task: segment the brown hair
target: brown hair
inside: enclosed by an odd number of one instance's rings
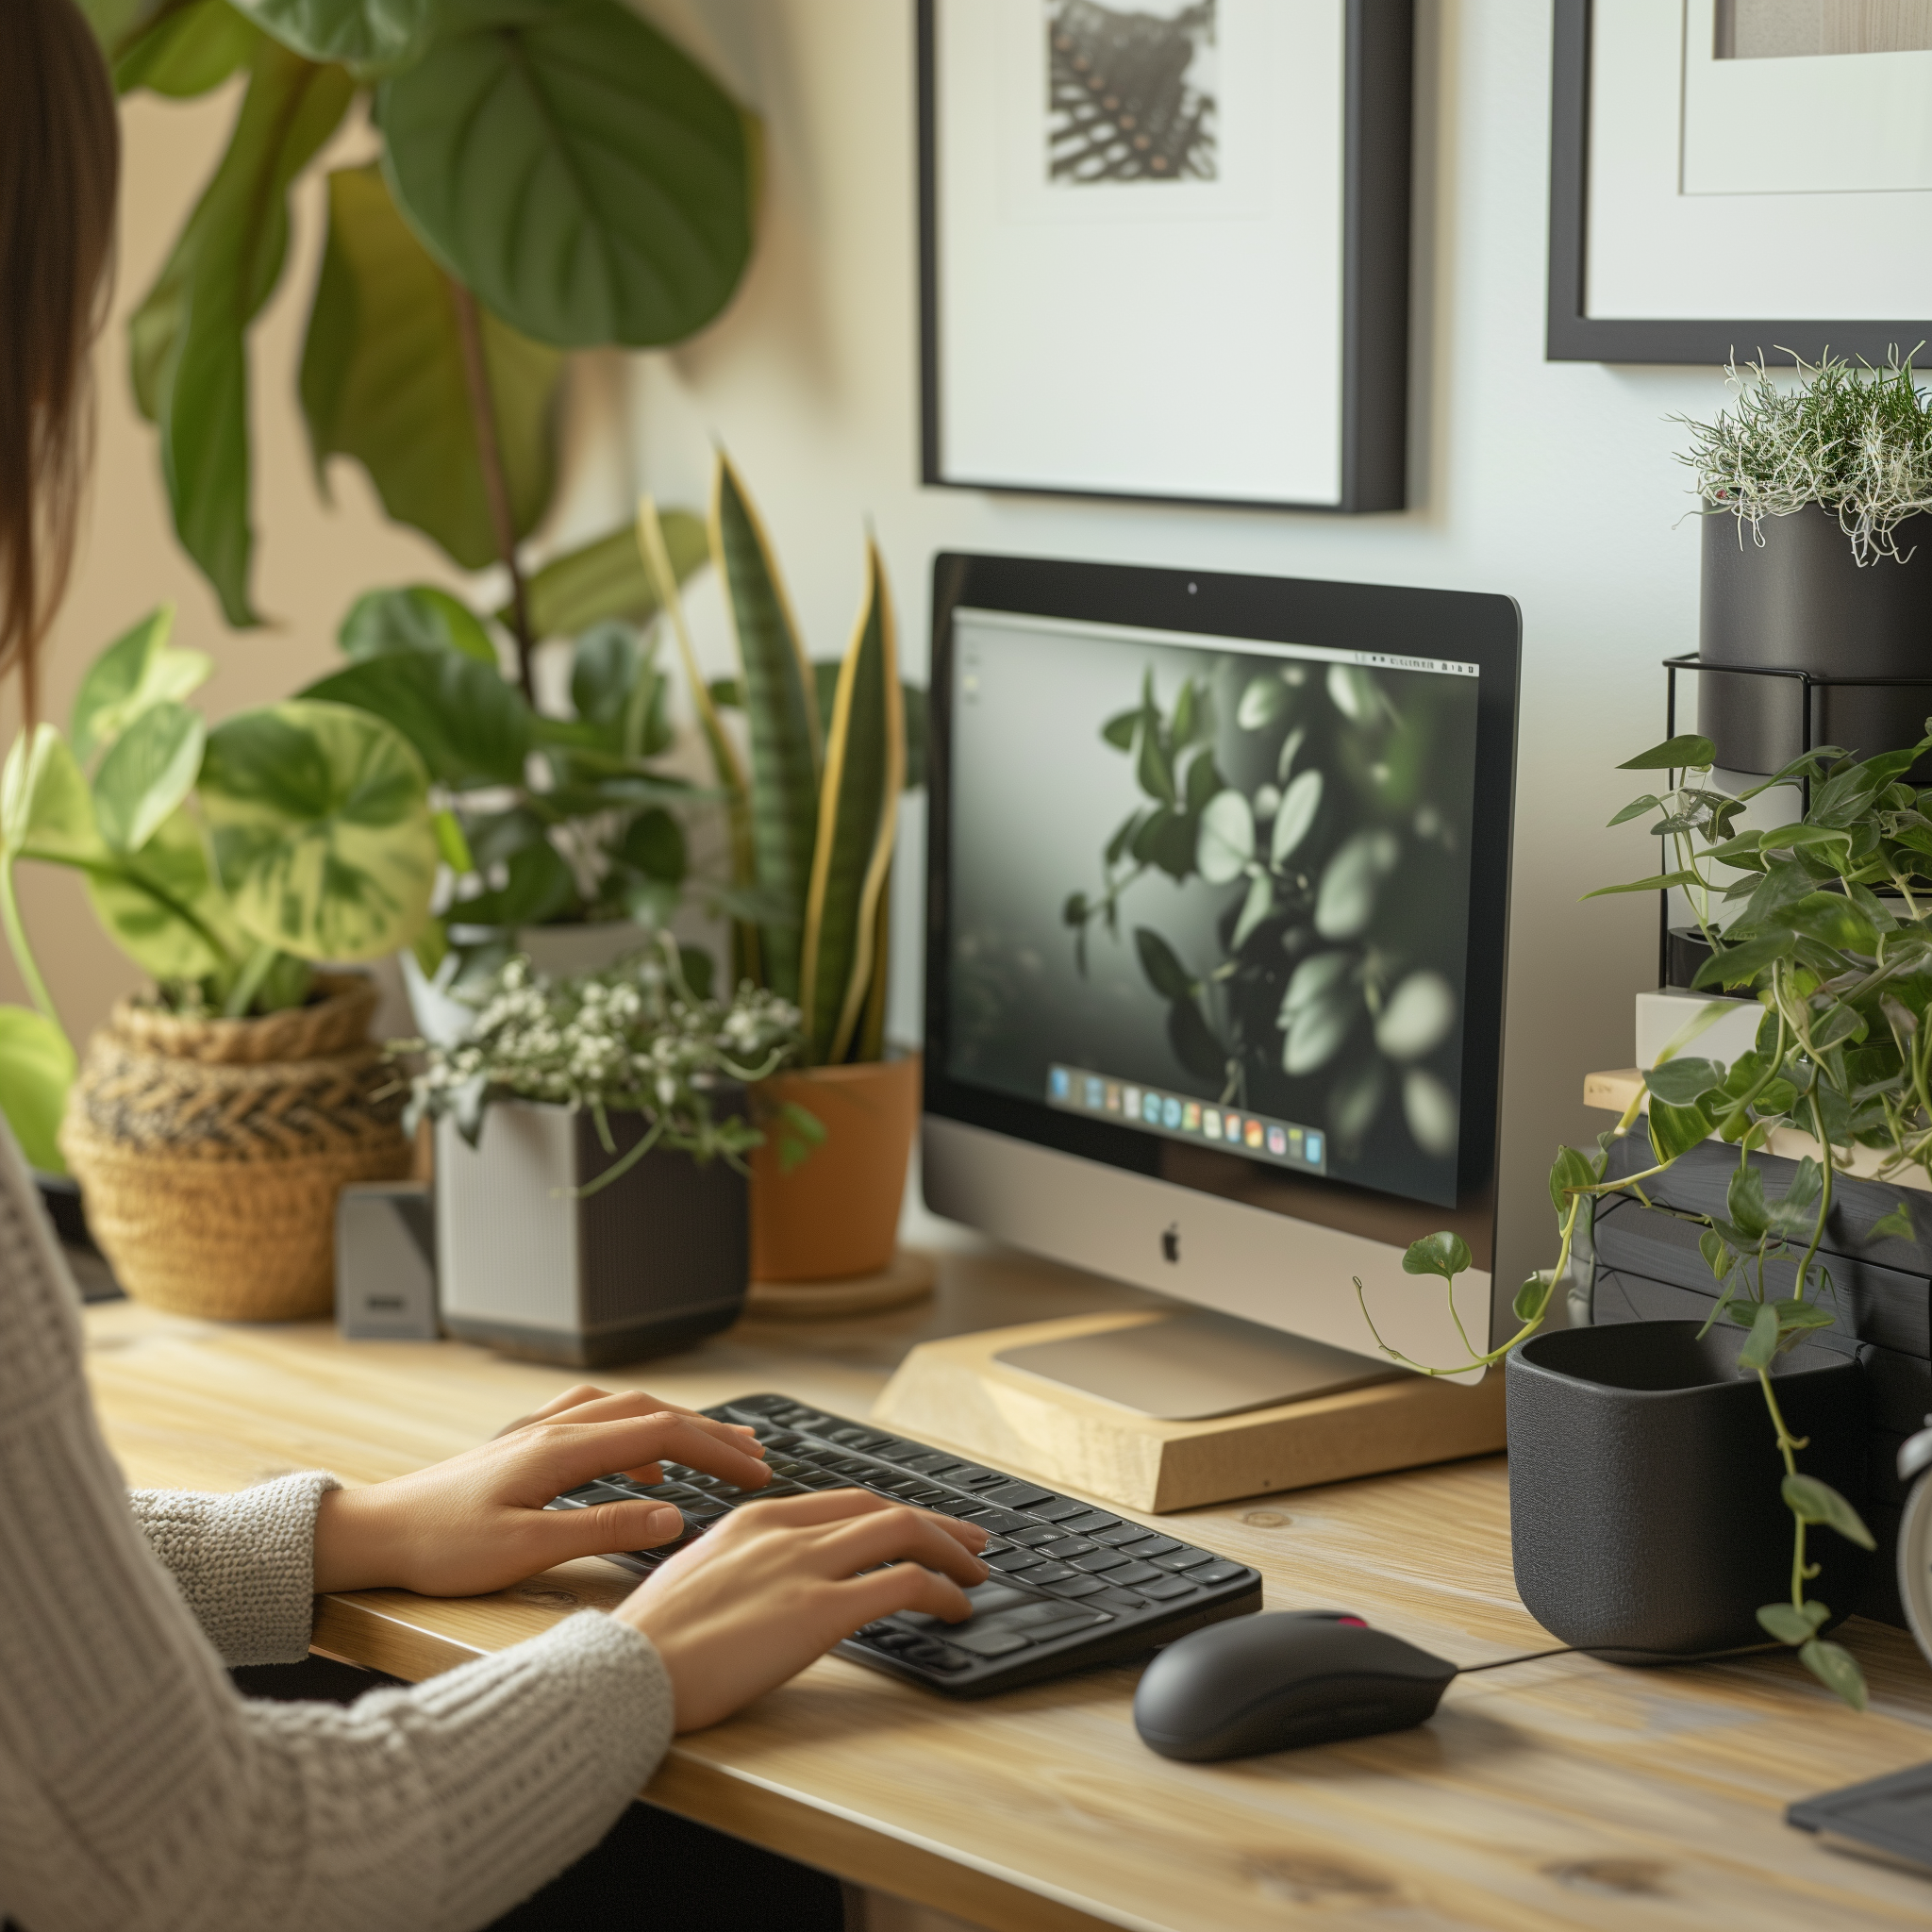
[[[93,34],[73,0],[0,0],[0,675],[18,663],[28,717],[36,699],[35,655],[66,585],[91,448],[90,348],[103,318],[121,155],[113,89]]]

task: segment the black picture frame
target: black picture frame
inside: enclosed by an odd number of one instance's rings
[[[1749,357],[1784,349],[1815,362],[1824,352],[1882,365],[1895,344],[1901,351],[1932,339],[1932,320],[1592,319],[1586,308],[1591,23],[1595,0],[1555,0],[1546,361],[1724,366],[1736,355]]]
[[[940,250],[938,205],[936,0],[918,0],[917,35],[919,126],[922,425],[921,479],[925,485],[997,493],[1350,514],[1406,508],[1412,125],[1413,0],[1346,0],[1345,42],[1341,486],[1338,502],[1315,503],[1001,483],[946,475],[941,406]]]

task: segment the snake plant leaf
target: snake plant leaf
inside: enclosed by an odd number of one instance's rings
[[[409,741],[434,779],[457,789],[522,784],[531,742],[531,715],[522,699],[494,668],[455,651],[404,650],[368,658],[307,688],[300,695],[305,700],[353,707],[386,721]]]
[[[227,149],[161,273],[129,325],[137,399],[160,431],[162,468],[177,537],[219,594],[227,622],[240,627],[258,624],[248,590],[253,548],[245,333],[279,279],[288,251],[288,186],[339,125],[356,89],[344,68],[311,64],[264,36],[252,56],[250,83]]]
[[[495,563],[499,553],[489,508],[450,281],[399,213],[379,170],[373,165],[335,171],[328,177],[328,230],[302,358],[299,391],[318,476],[330,456],[346,456],[364,466],[390,517],[424,533],[466,570]],[[521,539],[548,510],[555,488],[558,402],[563,359],[556,349],[527,339],[484,308],[479,311],[482,346],[514,528]]]
[[[432,49],[415,65],[381,83],[376,111],[386,138],[385,168],[399,203],[434,253],[491,309],[531,337],[561,346],[655,345],[682,340],[717,315],[737,287],[751,250],[754,187],[753,142],[747,117],[700,67],[616,0],[591,0],[526,18],[491,18],[466,31],[460,15],[444,18]]]
[[[104,856],[87,778],[62,737],[49,724],[43,723],[18,735],[0,772],[0,853],[8,860],[23,856],[60,862],[87,862]]]
[[[201,829],[183,808],[163,821],[137,853],[110,868],[91,867],[86,879],[88,896],[104,930],[122,951],[159,982],[192,981],[234,972],[256,944],[235,923],[226,898],[211,873]]]
[[[30,1167],[42,1172],[61,1174],[67,1171],[56,1139],[75,1069],[75,1058],[72,1046],[58,1027],[38,1011],[21,1007],[0,1006],[0,1109]]]
[[[712,558],[723,582],[739,656],[751,747],[750,824],[756,882],[794,909],[788,924],[761,927],[765,983],[784,999],[797,1000],[801,991],[800,945],[818,839],[821,749],[812,675],[773,553],[759,519],[734,468],[721,451],[715,470],[710,520]]]
[[[210,830],[216,874],[232,901],[236,922],[257,941],[308,959],[372,960],[408,944],[427,919],[439,856],[423,760],[399,731],[368,712],[341,705],[298,699],[239,714],[210,731],[198,794]]]
[[[526,582],[526,605],[533,632],[539,639],[578,636],[595,625],[614,619],[642,625],[662,608],[641,554],[634,523],[550,560]],[[704,521],[689,511],[672,509],[661,512],[660,520],[667,557],[677,582],[682,583],[709,559],[709,541]],[[499,622],[509,623],[510,611],[507,606],[496,613]]]
[[[213,90],[251,58],[259,37],[258,29],[225,0],[194,0],[192,5],[168,14],[138,36],[115,60],[112,76],[117,93],[124,95],[143,87],[169,98],[193,98]]]
[[[199,714],[175,701],[164,701],[144,710],[115,741],[95,774],[93,789],[96,824],[109,850],[122,856],[140,852],[156,831],[183,804],[199,773],[207,729]]]
[[[85,674],[69,718],[75,757],[83,764],[110,743],[144,711],[156,704],[184,699],[197,690],[213,672],[213,658],[201,652],[169,647],[174,613],[173,605],[162,605],[108,645]]]
[[[291,50],[312,61],[342,63],[366,73],[399,68],[423,55],[436,24],[433,0],[234,0],[234,5]]]
[[[421,585],[370,591],[358,598],[338,630],[338,641],[346,657],[359,661],[401,651],[453,651],[495,670],[498,663],[495,649],[481,622],[458,599],[434,587]]]
[[[867,542],[867,591],[839,677],[830,721],[817,817],[818,829],[801,942],[800,994],[808,1060],[834,1065],[848,1058],[875,977],[883,964],[877,954],[877,909],[890,869],[905,771],[905,730],[892,608],[876,545]]]

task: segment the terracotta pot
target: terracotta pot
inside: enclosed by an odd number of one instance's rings
[[[885,1061],[817,1068],[775,1076],[755,1089],[760,1124],[780,1105],[799,1105],[824,1124],[827,1137],[788,1174],[781,1169],[775,1134],[766,1124],[767,1141],[752,1153],[751,1271],[755,1281],[808,1281],[868,1275],[888,1268],[893,1257],[908,1158],[922,1106],[921,1058],[915,1054]]]
[[[89,1227],[128,1295],[183,1314],[249,1320],[290,1319],[327,1314],[334,1299],[334,1206],[343,1184],[408,1176],[413,1157],[397,1123],[404,1101],[395,1074],[367,1036],[377,992],[362,978],[317,976],[318,1000],[302,1008],[247,1020],[186,1018],[124,1000],[92,1041],[70,1098],[59,1143],[83,1191]]]

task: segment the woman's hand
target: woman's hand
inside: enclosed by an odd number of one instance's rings
[[[962,1588],[985,1580],[989,1569],[974,1554],[988,1540],[981,1528],[857,1491],[833,1491],[741,1507],[648,1578],[613,1614],[647,1636],[664,1661],[675,1690],[676,1729],[687,1732],[717,1722],[785,1680],[861,1626],[896,1611],[918,1609],[956,1623],[972,1612]]]
[[[654,1546],[676,1539],[685,1525],[675,1507],[640,1500],[550,1512],[542,1507],[559,1493],[603,1474],[625,1471],[647,1482],[660,1479],[659,1459],[668,1457],[749,1489],[768,1481],[762,1448],[750,1430],[696,1415],[640,1391],[615,1394],[582,1384],[488,1442],[427,1470],[375,1485],[325,1493],[317,1517],[314,1588],[318,1593],[393,1585],[438,1597],[495,1591],[570,1558]]]

